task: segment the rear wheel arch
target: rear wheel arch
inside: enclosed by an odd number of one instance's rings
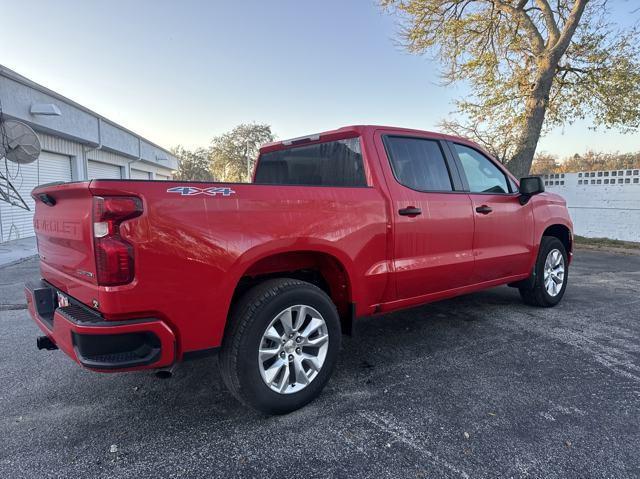
[[[310,283],[318,287],[326,293],[335,305],[342,323],[343,332],[350,333],[354,313],[353,292],[351,277],[345,264],[335,256],[327,252],[312,250],[301,250],[280,252],[260,257],[247,266],[236,282],[229,307],[227,321],[234,307],[246,292],[265,281],[276,278],[289,278],[296,279]]]

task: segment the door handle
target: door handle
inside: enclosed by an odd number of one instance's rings
[[[484,215],[491,213],[493,211],[492,208],[486,205],[483,205],[476,208],[476,212],[480,213]]]
[[[419,215],[423,212],[420,208],[416,208],[416,207],[411,206],[398,210],[398,213],[403,216],[415,216]]]

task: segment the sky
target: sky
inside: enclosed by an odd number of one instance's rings
[[[3,1],[0,63],[167,148],[180,144],[188,148],[209,145],[211,138],[245,122],[268,122],[279,139],[291,138],[351,124],[381,124],[437,131],[437,122],[452,115],[454,100],[469,94],[464,86],[443,86],[438,78],[439,65],[427,58],[407,53],[398,42],[398,19],[384,12],[374,0],[277,1],[113,0],[30,0],[23,2]],[[592,149],[600,151],[640,151],[640,136],[590,131],[588,122],[580,122],[554,131],[541,140],[538,149],[563,156]],[[615,21],[629,23],[635,0],[612,0]]]

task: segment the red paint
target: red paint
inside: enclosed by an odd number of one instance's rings
[[[213,184],[234,190],[229,196],[200,194],[186,197],[166,190],[175,186],[212,187],[211,183],[97,180],[37,188],[33,194],[45,192],[57,201],[52,208],[37,200],[35,219],[43,279],[89,307],[97,300],[99,311],[107,321],[155,317],[160,328],[176,341],[176,356],[163,354],[162,364],[180,359],[185,352],[220,346],[228,312],[236,286],[242,277],[310,269],[320,270],[341,312],[347,312],[349,303],[355,303],[357,317],[401,308],[526,278],[530,273],[543,232],[551,225],[562,225],[571,231],[572,225],[563,199],[547,192],[533,197],[524,207],[519,204],[518,194],[498,195],[460,192],[426,193],[408,189],[395,181],[381,139],[383,134],[405,135],[457,142],[481,149],[466,140],[434,133],[386,127],[353,126],[321,134],[319,142],[360,136],[368,188],[342,188],[311,186],[276,186],[241,184]],[[94,197],[138,197],[142,203],[142,215],[118,223],[118,236],[132,246],[135,276],[130,283],[118,286],[99,286],[97,279],[92,213]],[[69,325],[62,324],[52,332],[36,321],[59,346],[73,357],[69,344]],[[422,216],[399,216],[397,210],[410,206],[421,208]],[[489,205],[494,211],[487,215],[477,214],[476,206]],[[280,142],[263,146],[262,153],[285,147]]]
[[[161,321],[153,321],[142,323],[118,325],[107,327],[73,324],[56,311],[53,322],[54,326],[51,330],[35,311],[33,296],[27,291],[27,304],[29,312],[41,330],[55,341],[58,348],[64,352],[75,361],[79,363],[77,355],[72,340],[71,333],[99,335],[104,334],[119,334],[146,331],[154,333],[159,339],[161,343],[161,355],[157,362],[153,364],[153,368],[159,368],[169,366],[175,361],[175,337],[171,329]]]

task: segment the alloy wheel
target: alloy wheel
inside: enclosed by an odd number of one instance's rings
[[[258,363],[261,376],[266,385],[272,390],[281,394],[289,394],[299,392],[308,386],[318,375],[325,361],[328,349],[329,339],[328,329],[325,320],[317,310],[307,305],[294,305],[282,311],[274,317],[266,329],[261,339],[258,354]]]
[[[547,256],[544,267],[544,285],[547,292],[550,296],[554,297],[558,295],[562,289],[565,275],[565,264],[563,254],[557,249],[552,249]]]

